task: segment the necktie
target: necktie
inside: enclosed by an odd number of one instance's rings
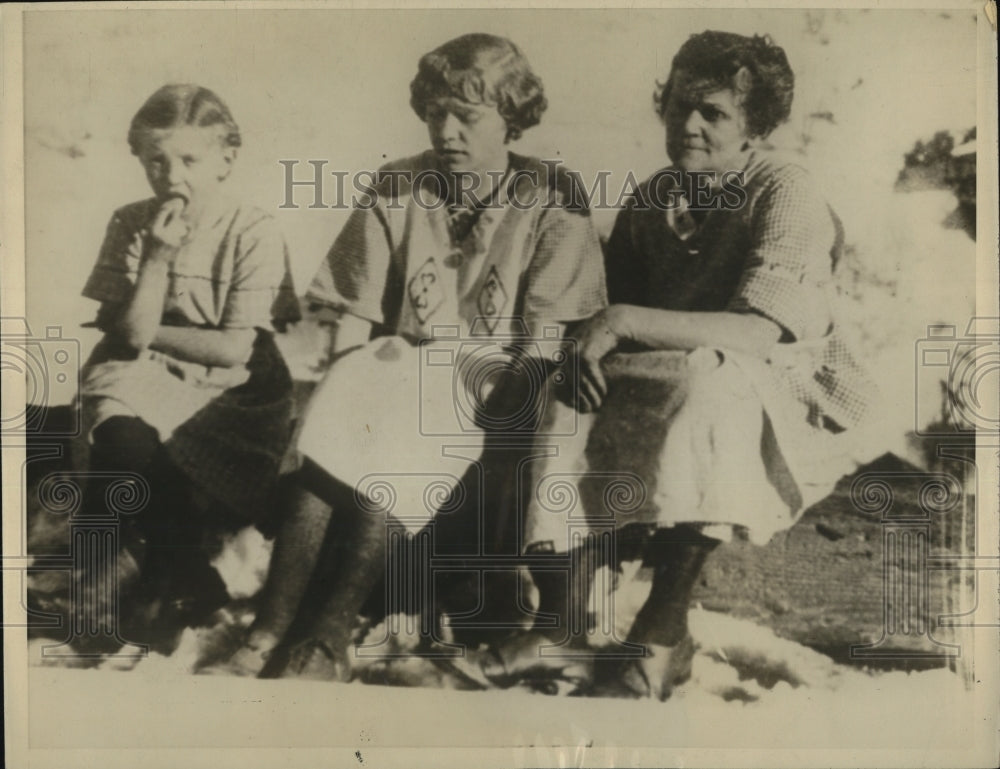
[[[690,209],[686,196],[680,195],[676,197],[677,205],[666,209],[666,217],[668,225],[681,240],[687,240],[698,230],[698,223]]]

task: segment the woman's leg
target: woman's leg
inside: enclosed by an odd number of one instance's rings
[[[638,613],[627,639],[637,643],[673,646],[688,635],[687,620],[691,594],[706,558],[718,544],[718,540],[702,536],[696,528],[681,525],[657,531],[646,546],[645,560],[654,569],[650,594]]]
[[[299,614],[310,585],[328,558],[331,523],[336,507],[342,507],[343,490],[337,489],[327,474],[306,457],[300,470],[290,479],[283,499],[279,525],[265,583],[259,598],[259,605],[245,643],[220,671],[244,675],[257,675],[262,671],[273,651],[286,637]]]
[[[670,696],[673,686],[684,681],[690,676],[695,647],[688,630],[687,622],[691,593],[707,557],[719,542],[701,535],[696,528],[683,526],[657,530],[646,547],[645,562],[653,567],[653,579],[649,596],[637,614],[626,640],[646,646],[646,657],[625,663],[624,669],[612,667],[609,676],[607,669],[597,683],[608,689],[607,693],[630,696],[649,695],[664,701]]]
[[[532,579],[539,591],[538,613],[557,617],[554,625],[550,619],[539,618],[532,628],[532,632],[545,637],[551,642],[571,645],[581,642],[588,631],[588,612],[590,595],[595,574],[603,563],[599,542],[588,539],[569,554],[569,571],[534,568],[530,569]]]

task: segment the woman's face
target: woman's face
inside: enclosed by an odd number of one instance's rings
[[[713,171],[720,174],[728,170],[742,170],[743,164],[739,157],[748,139],[740,94],[729,88],[707,91],[700,87],[696,76],[684,70],[673,73],[672,87],[664,111],[667,153],[674,165],[685,171]]]
[[[470,103],[451,97],[435,99],[427,105],[425,117],[432,146],[445,169],[454,172],[484,173],[491,170],[506,168],[507,162],[506,140],[507,130],[506,123],[495,107]]]

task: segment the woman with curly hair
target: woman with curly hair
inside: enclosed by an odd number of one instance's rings
[[[556,404],[541,429],[551,444],[561,422],[580,418],[578,433],[562,442],[557,456],[535,469],[536,491],[528,511],[524,543],[528,552],[573,553],[571,574],[538,571],[534,576],[548,622],[500,647],[485,671],[497,681],[516,681],[586,640],[583,625],[594,567],[615,557],[608,547],[575,547],[586,520],[596,545],[602,531],[614,530],[618,557],[633,549],[653,571],[651,590],[625,637],[595,669],[597,693],[668,697],[673,686],[690,675],[694,646],[686,624],[690,596],[705,559],[719,540],[736,532],[760,543],[795,522],[804,509],[830,492],[841,475],[854,470],[847,438],[867,413],[873,390],[840,339],[832,311],[831,280],[841,241],[839,222],[802,166],[754,146],[788,118],[795,80],[783,50],[766,37],[708,31],[692,36],[678,51],[654,103],[666,130],[666,148],[671,164],[641,185],[618,216],[605,255],[610,304],[577,330],[580,371],[577,414]],[[544,508],[548,478],[571,479],[580,503],[572,520]],[[627,494],[614,493],[614,483],[633,485]]]
[[[307,296],[313,306],[338,314],[330,371],[310,402],[298,446],[303,458],[296,495],[277,539],[263,601],[246,643],[229,664],[231,671],[342,680],[351,677],[351,633],[360,609],[386,570],[387,527],[401,522],[356,482],[367,474],[391,471],[397,480],[406,474],[406,462],[417,455],[418,421],[432,412],[454,415],[458,364],[436,388],[417,378],[420,343],[434,339],[442,328],[449,337],[495,346],[501,357],[486,361],[491,371],[513,371],[532,345],[519,346],[543,331],[588,318],[607,304],[600,247],[575,176],[509,151],[509,144],[538,122],[547,105],[543,87],[522,53],[509,40],[485,34],[470,34],[452,40],[423,57],[411,86],[411,107],[428,128],[431,149],[381,168],[364,200],[352,214],[313,280]],[[326,576],[328,565],[336,570],[331,586],[320,585],[321,607],[292,639],[288,634],[315,572]],[[464,382],[460,387],[481,387],[466,398],[482,412],[504,389],[503,382]],[[409,531],[421,530],[436,513],[399,504],[395,511]],[[351,530],[349,535],[327,536],[331,520]],[[336,538],[337,556],[323,553],[323,541]],[[371,442],[384,446],[393,455],[378,457]],[[448,466],[439,446],[430,461]],[[348,430],[360,413],[360,435]],[[361,456],[373,457],[369,467],[359,469]]]

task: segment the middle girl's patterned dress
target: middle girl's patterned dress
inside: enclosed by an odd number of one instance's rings
[[[606,305],[602,255],[577,176],[511,153],[507,174],[489,199],[471,210],[448,207],[434,154],[429,152],[387,165],[372,195],[374,206],[353,213],[312,282],[306,300],[369,320],[386,335],[335,363],[310,403],[298,449],[336,478],[363,492],[380,477],[400,496],[415,477],[441,472],[452,488],[475,455],[459,459],[442,456],[443,443],[482,441],[478,414],[497,373],[510,361],[513,345],[543,356],[556,347],[561,326],[588,317]],[[437,512],[434,505],[416,501],[423,490],[414,487],[412,504],[397,498],[392,511],[410,528],[419,529]]]

